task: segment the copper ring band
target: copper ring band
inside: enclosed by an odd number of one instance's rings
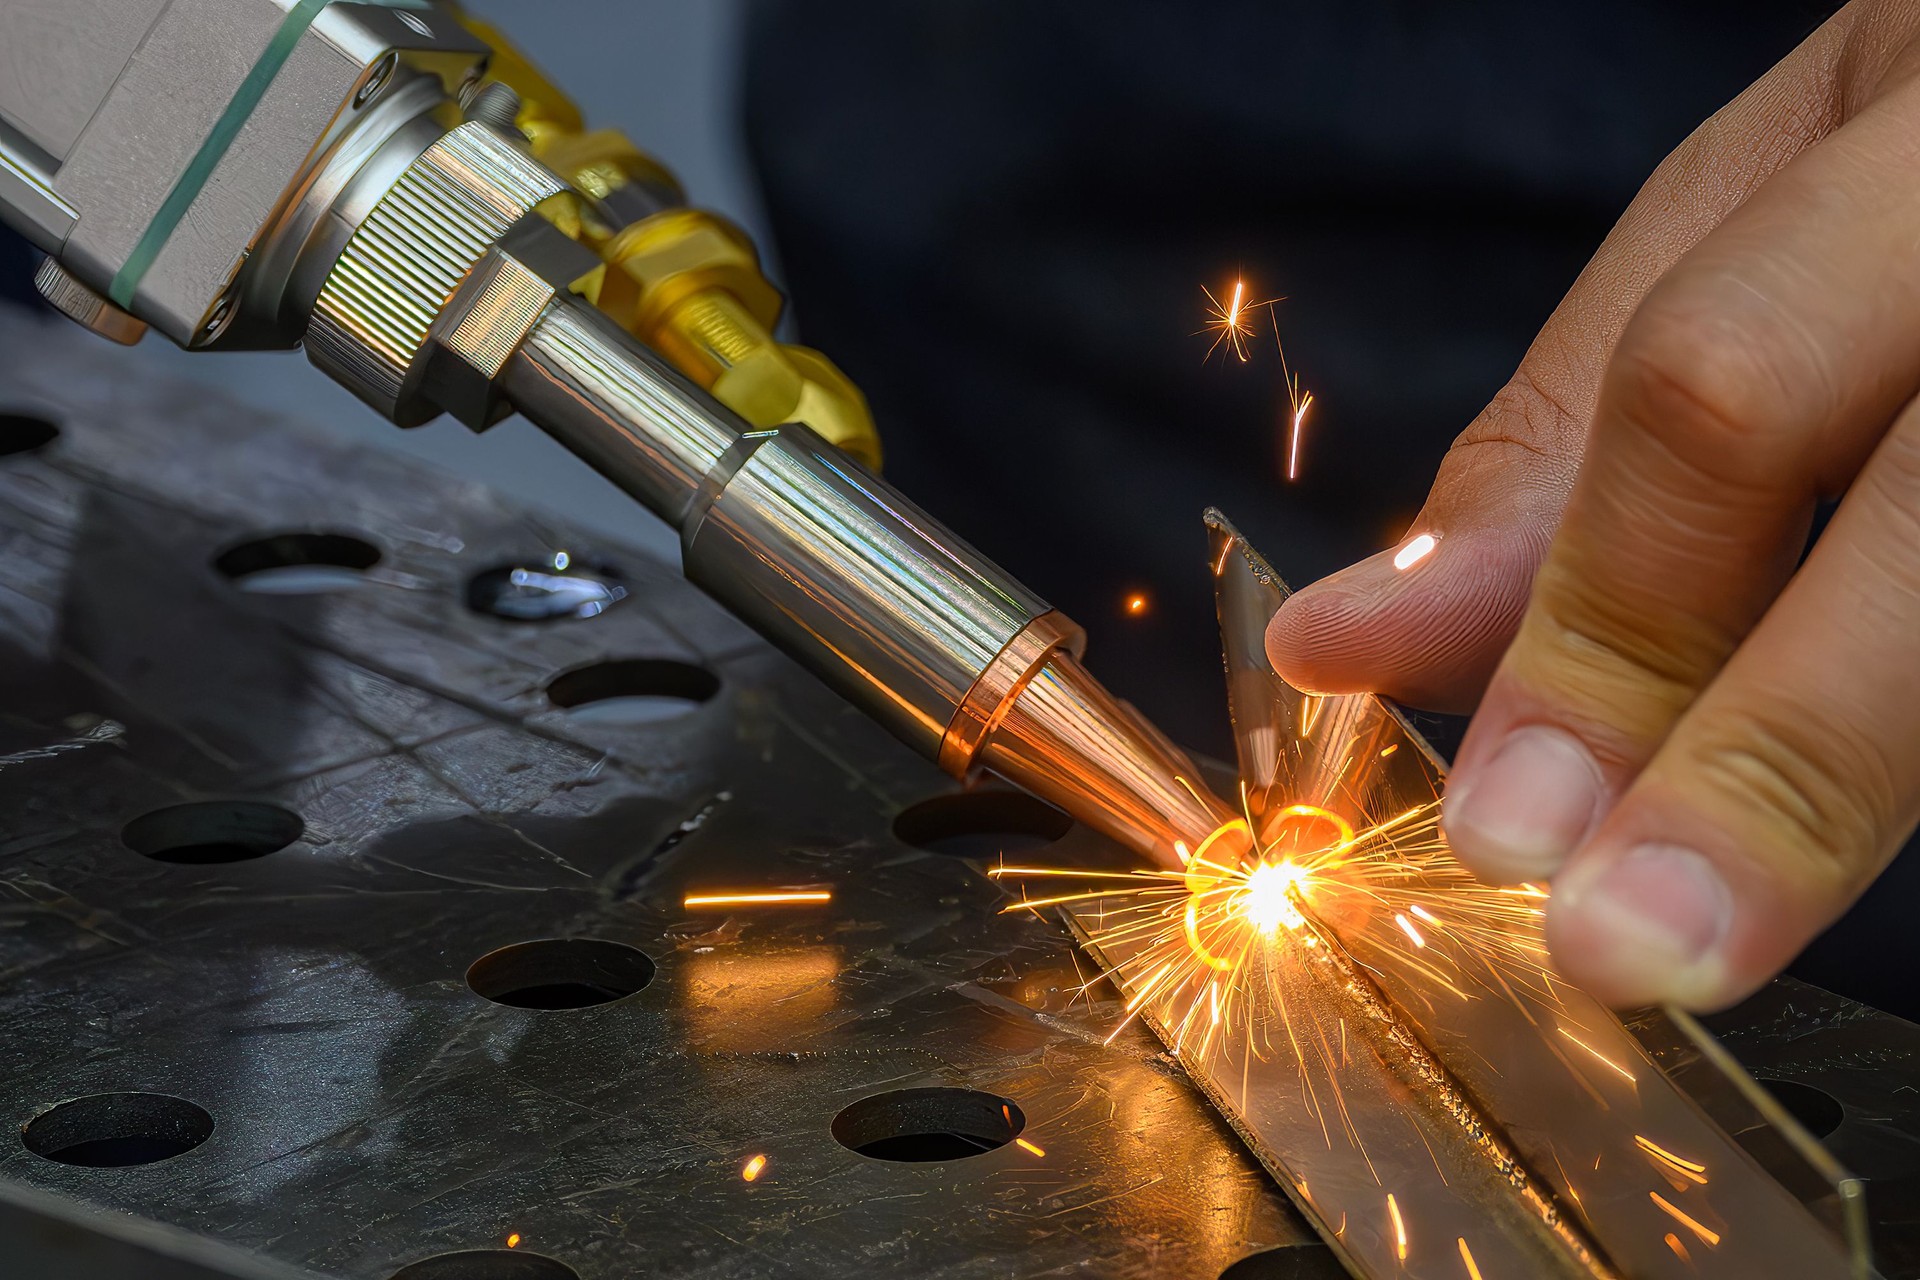
[[[976,752],[1033,676],[1054,650],[1064,648],[1077,658],[1085,650],[1085,631],[1056,609],[1032,618],[979,673],[958,706],[945,732],[938,755],[939,768],[953,776],[964,777],[971,767]]]

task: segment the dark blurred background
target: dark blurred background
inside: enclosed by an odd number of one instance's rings
[[[1442,6],[1411,0],[1133,0],[1037,4],[1029,0],[665,0],[473,4],[515,36],[603,123],[621,126],[680,171],[695,199],[733,214],[761,234],[792,297],[800,337],[835,358],[867,392],[884,433],[890,479],[1089,628],[1092,665],[1183,742],[1229,755],[1200,511],[1220,505],[1292,582],[1303,583],[1398,540],[1449,441],[1502,385],[1536,330],[1651,168],[1697,124],[1786,53],[1837,6],[1829,0],[1459,0]],[[150,341],[139,353],[262,402],[291,396],[334,425],[572,509],[621,536],[671,549],[665,532],[521,423],[473,439],[452,423],[394,433],[290,356],[184,357]],[[1800,964],[1809,979],[1913,1016],[1899,906],[1920,894],[1920,859],[1910,859]],[[1246,364],[1205,356],[1203,285],[1222,292],[1239,276],[1277,311],[1291,364],[1315,395],[1298,482],[1284,480],[1285,393],[1264,327]],[[25,295],[29,254],[9,240],[0,286]]]

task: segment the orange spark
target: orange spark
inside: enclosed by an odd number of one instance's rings
[[[1636,1077],[1628,1070],[1608,1057],[1600,1051],[1561,1027],[1558,1033],[1585,1051],[1600,1062],[1632,1083],[1637,1083]]]
[[[1398,1260],[1405,1261],[1408,1255],[1408,1240],[1405,1224],[1393,1193],[1387,1195],[1387,1205],[1394,1228]]]
[[[1691,1230],[1705,1243],[1710,1246],[1716,1246],[1721,1241],[1721,1236],[1687,1214],[1658,1193],[1649,1191],[1649,1195],[1655,1204],[1677,1221]]]
[[[1024,1138],[1018,1138],[1014,1141],[1020,1147],[1037,1157],[1044,1157],[1046,1153],[1043,1149]]]
[[[1668,1247],[1683,1261],[1691,1263],[1690,1254],[1677,1236],[1673,1232],[1667,1232],[1663,1238]]]
[[[1421,533],[1410,540],[1397,551],[1393,558],[1393,563],[1396,570],[1404,572],[1427,558],[1437,548],[1437,537],[1430,533]]]
[[[517,1248],[522,1238],[519,1232],[513,1232],[508,1235],[505,1242],[506,1248],[511,1249]]]
[[[1189,897],[1184,916],[1184,927],[1189,946],[1197,957],[1205,964],[1217,970],[1230,971],[1236,967],[1236,961],[1215,956],[1208,951],[1198,936],[1198,901]]]
[[[1398,926],[1417,947],[1424,948],[1427,944],[1423,937],[1404,913],[1396,913],[1395,921]]]
[[[1291,481],[1299,477],[1299,455],[1305,417],[1314,400],[1313,394],[1309,392],[1300,397],[1296,383],[1289,384],[1290,424],[1287,479]]]
[[[1470,1280],[1485,1280],[1463,1236],[1458,1241],[1458,1248]]]
[[[1399,744],[1395,743],[1388,746],[1379,753],[1379,758],[1384,759],[1388,758],[1399,750]]]
[[[1140,615],[1147,611],[1149,602],[1145,595],[1136,593],[1127,598],[1124,605],[1126,612],[1131,615]]]
[[[830,902],[832,898],[831,890],[789,890],[770,892],[719,891],[686,895],[682,905],[687,908],[725,906],[755,906]]]
[[[1660,1146],[1642,1135],[1636,1134],[1633,1139],[1639,1147],[1674,1172],[1698,1184],[1704,1185],[1707,1181],[1704,1164],[1684,1159]]]
[[[1203,359],[1208,359],[1224,345],[1232,356],[1242,363],[1248,362],[1246,339],[1254,334],[1254,330],[1247,318],[1248,312],[1267,303],[1247,304],[1245,281],[1237,278],[1225,304],[1203,285],[1202,291],[1209,304],[1202,333],[1214,333],[1214,339]]]
[[[742,1169],[741,1176],[743,1180],[750,1183],[755,1181],[764,1171],[768,1163],[768,1157],[763,1154],[756,1154],[748,1160]]]

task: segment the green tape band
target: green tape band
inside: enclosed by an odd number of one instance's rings
[[[129,308],[141,282],[312,22],[332,0],[299,0],[287,14],[156,213],[133,250],[110,284],[108,297],[123,309]],[[430,7],[426,0],[363,0],[383,7],[425,9]]]

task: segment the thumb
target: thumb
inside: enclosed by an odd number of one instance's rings
[[[1277,672],[1293,686],[1314,693],[1376,692],[1421,707],[1445,711],[1468,711],[1477,701],[1524,614],[1534,575],[1546,552],[1572,482],[1585,423],[1574,421],[1518,376],[1450,450],[1420,515],[1398,544],[1291,595],[1272,619],[1267,634],[1267,650]]]

